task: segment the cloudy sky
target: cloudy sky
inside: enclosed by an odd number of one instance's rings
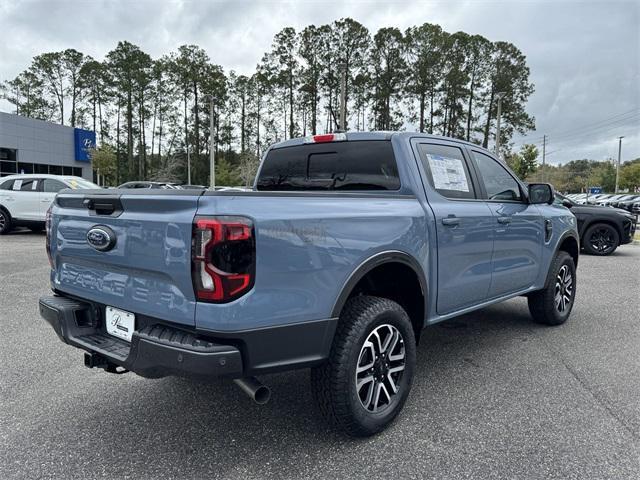
[[[286,25],[299,29],[309,24],[323,24],[349,15],[373,31],[383,26],[394,26],[403,29],[426,22],[437,23],[450,33],[460,30],[483,35],[492,41],[503,40],[514,43],[526,55],[536,91],[529,100],[528,111],[536,117],[536,130],[517,142],[539,142],[546,133],[550,163],[580,158],[604,159],[617,156],[619,136],[624,135],[622,156],[623,160],[640,157],[640,0],[572,1],[568,0],[454,1],[310,1],[282,2],[183,0],[164,1],[160,0],[0,0],[0,14],[3,40],[0,44],[0,80],[10,79],[27,67],[35,54],[73,47],[100,60],[120,40],[130,40],[156,58],[184,43],[195,43],[206,49],[214,62],[242,73],[250,73],[271,42],[273,35]],[[0,110],[9,110],[10,105],[0,102]]]

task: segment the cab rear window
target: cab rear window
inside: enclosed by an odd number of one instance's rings
[[[310,144],[270,150],[265,159],[257,181],[257,189],[264,191],[297,191],[312,190],[325,191],[329,190],[352,191],[375,190],[398,190],[400,186],[397,164],[390,141],[380,140],[376,141],[352,141]]]

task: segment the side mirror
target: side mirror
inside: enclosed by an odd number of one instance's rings
[[[573,203],[566,199],[563,199],[562,201],[562,205],[567,208],[572,208],[573,204]]]
[[[528,191],[529,203],[534,204],[552,204],[554,200],[554,193],[553,188],[550,184],[546,183],[532,183],[528,185]]]

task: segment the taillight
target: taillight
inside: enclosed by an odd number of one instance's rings
[[[324,134],[308,136],[304,138],[304,143],[323,143],[341,141],[347,141],[346,133],[333,133],[331,134]]]
[[[214,217],[198,217],[194,220],[192,242],[192,277],[195,294],[198,300],[207,302],[222,303],[236,299],[248,292],[253,286],[255,279],[255,241],[253,225],[250,219],[244,217],[230,216],[218,216]]]
[[[48,209],[46,213],[45,222],[45,227],[46,235],[45,246],[47,254],[51,268],[55,268],[51,254],[51,221],[53,204]]]

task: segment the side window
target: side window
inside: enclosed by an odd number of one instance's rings
[[[513,177],[498,161],[487,155],[476,151],[472,151],[480,172],[481,178],[484,183],[488,198],[490,200],[521,201],[522,197],[519,184]]]
[[[0,190],[12,190],[14,180],[9,180],[1,183],[0,184]]]
[[[14,181],[13,188],[14,191],[37,191],[37,187],[38,181],[37,179],[28,178],[26,179],[19,179]]]
[[[48,179],[44,179],[44,181],[43,188],[44,192],[52,193],[56,193],[63,189],[69,188],[67,187],[68,186],[57,180],[46,178]]]
[[[473,184],[467,163],[460,148],[451,146],[432,144],[419,144],[418,148],[420,153],[420,157],[429,182],[436,191],[445,197],[455,199],[472,199],[476,198]]]

